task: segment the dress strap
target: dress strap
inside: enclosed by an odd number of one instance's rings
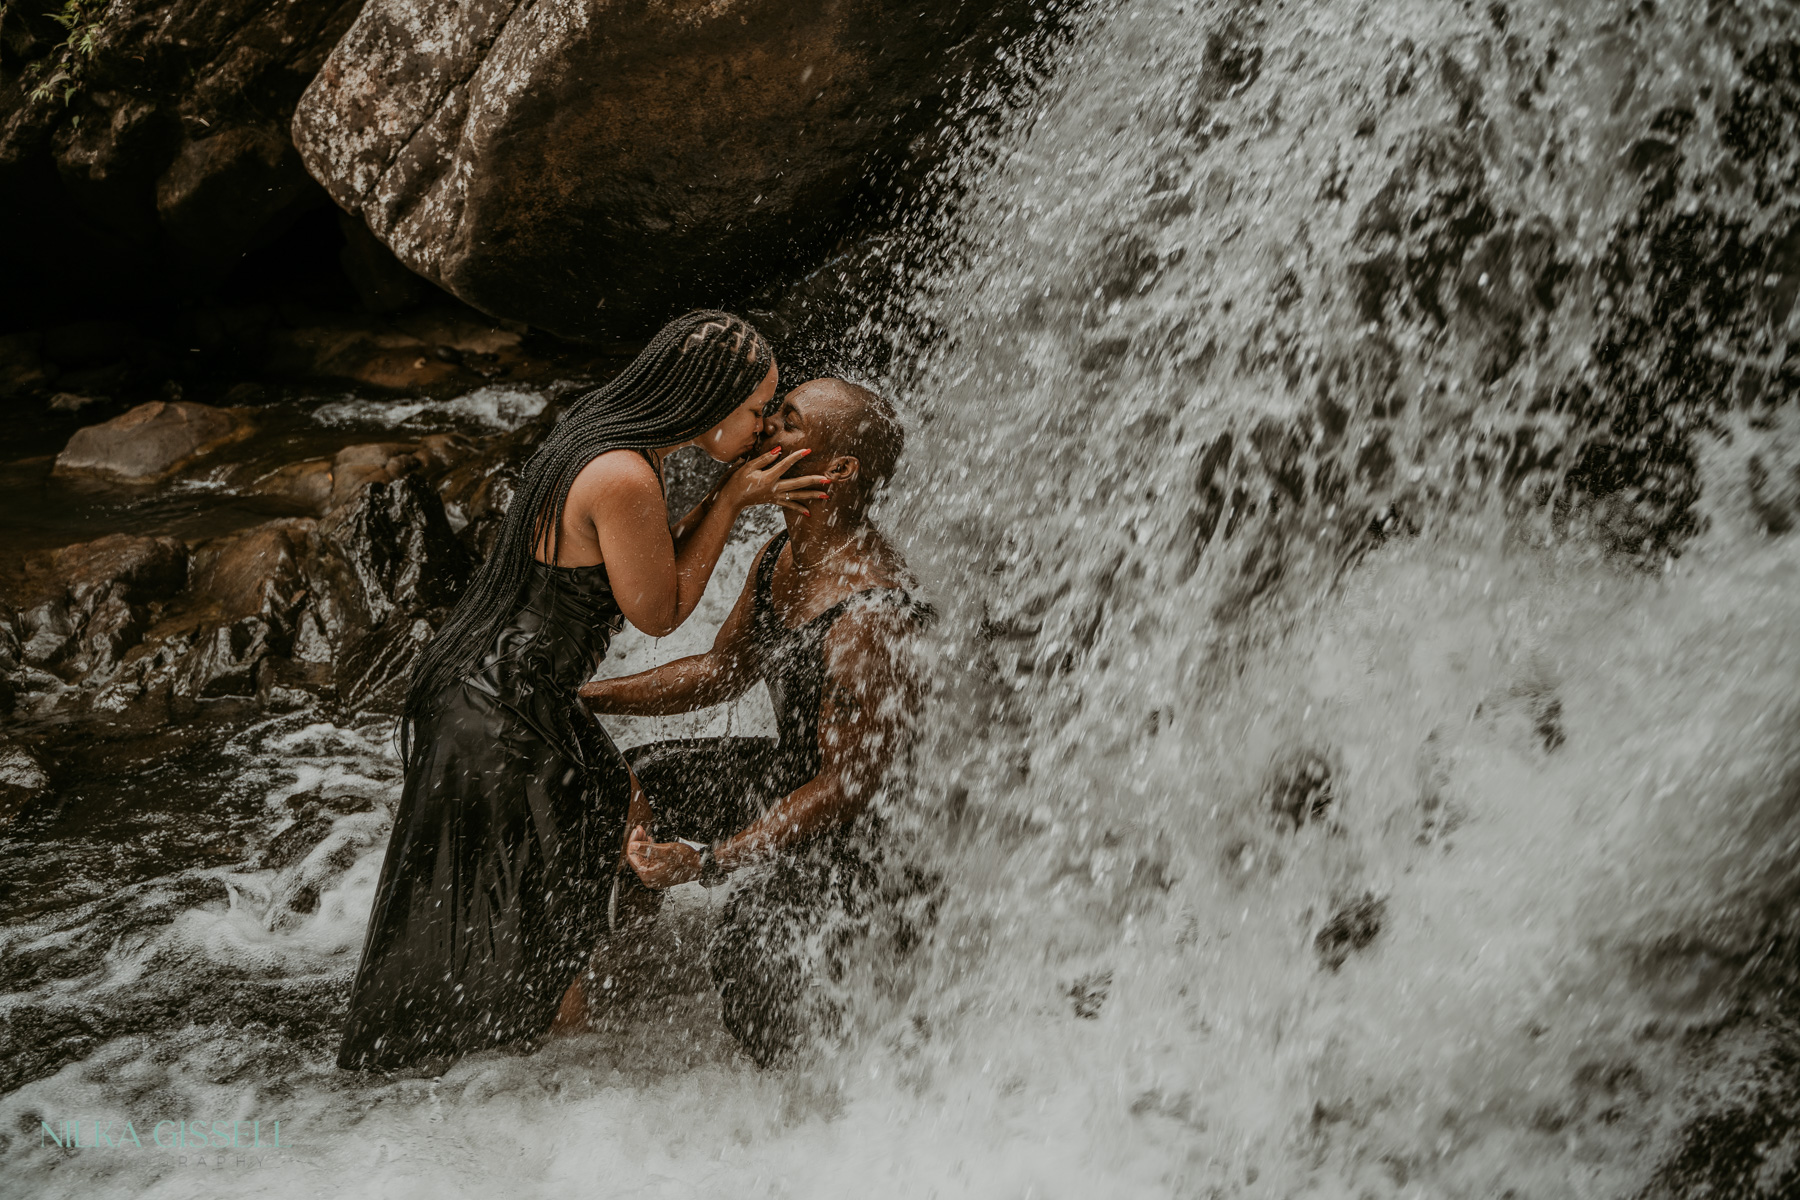
[[[772,606],[772,579],[776,563],[789,538],[789,532],[784,528],[772,538],[766,545],[759,564],[756,585],[756,603],[760,606]]]
[[[873,586],[855,592],[836,603],[809,623],[824,623],[827,632],[851,605],[867,597],[896,604],[910,611],[923,623],[935,614],[928,605],[914,599],[906,589],[892,586]]]

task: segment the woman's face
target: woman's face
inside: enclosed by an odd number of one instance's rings
[[[747,455],[755,446],[763,427],[762,412],[775,395],[779,378],[777,365],[772,362],[767,374],[758,388],[743,403],[721,422],[696,439],[695,443],[711,458],[719,462],[732,462]]]

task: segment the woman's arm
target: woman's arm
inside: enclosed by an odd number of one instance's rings
[[[657,716],[685,712],[738,698],[749,688],[755,677],[749,632],[759,565],[767,551],[767,545],[757,554],[736,603],[708,652],[680,659],[653,669],[627,676],[587,683],[577,693],[589,710],[597,715]]]
[[[635,454],[602,454],[584,468],[571,487],[567,507],[590,524],[617,603],[630,624],[651,636],[663,637],[677,629],[697,606],[738,515],[746,508],[761,503],[796,503],[825,494],[814,489],[823,477],[782,478],[807,451],[802,450],[777,461],[774,451],[750,461],[729,476],[699,518],[677,543],[669,528],[660,482],[649,464]]]

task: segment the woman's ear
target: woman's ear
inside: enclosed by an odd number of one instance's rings
[[[847,482],[857,478],[860,471],[860,462],[855,456],[841,455],[833,458],[821,472],[836,482]]]

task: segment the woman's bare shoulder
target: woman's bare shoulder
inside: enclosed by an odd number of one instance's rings
[[[661,484],[654,469],[641,453],[631,450],[609,450],[598,455],[581,468],[571,486],[571,496],[597,500],[606,495],[637,497],[641,492],[661,496]]]

